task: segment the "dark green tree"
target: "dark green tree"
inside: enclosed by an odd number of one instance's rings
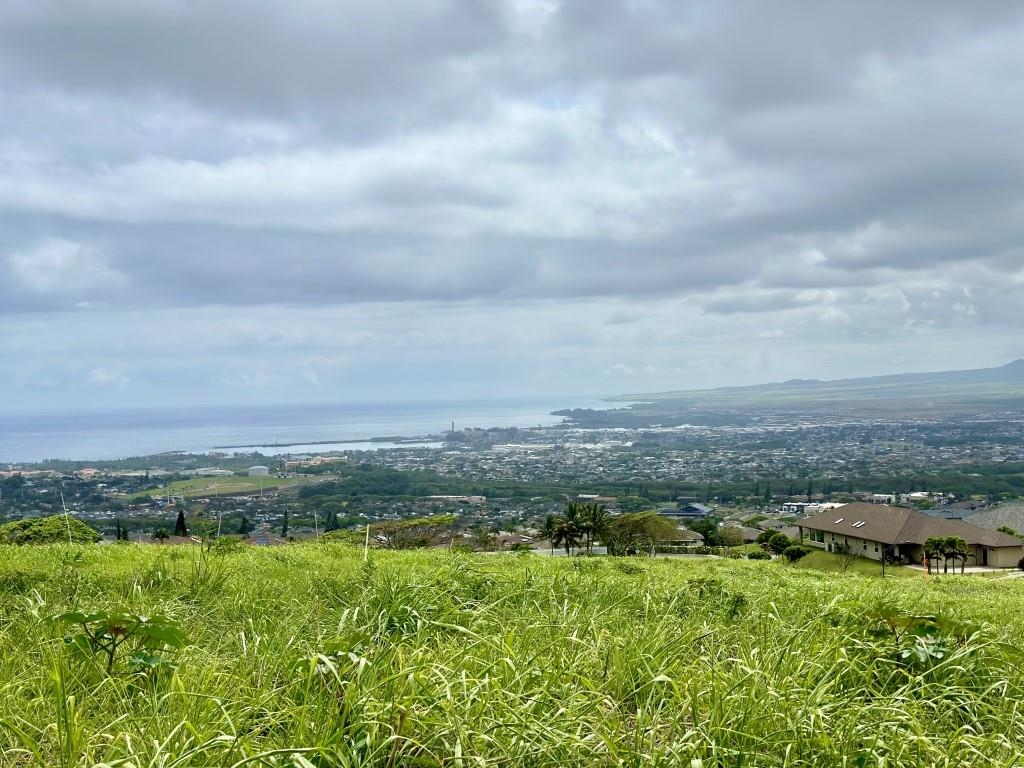
[[[188,535],[188,529],[186,523],[184,512],[183,510],[179,510],[177,516],[174,529],[174,535],[180,537],[184,537]]]
[[[795,543],[787,536],[780,532],[775,532],[767,541],[768,547],[776,554],[782,554],[789,547]]]
[[[755,542],[758,544],[764,545],[768,543],[771,537],[775,535],[776,531],[769,530],[765,530],[757,535]]]
[[[704,538],[704,544],[708,546],[724,546],[724,541],[719,530],[719,520],[713,517],[709,517],[702,520],[697,520],[687,521],[686,526],[688,529],[701,534]]]
[[[325,528],[327,532],[338,530],[341,528],[336,511],[332,508],[329,513]]]
[[[285,506],[283,520],[281,530],[281,538],[286,538],[288,533],[289,521],[289,510]]]
[[[781,554],[791,563],[793,563],[807,555],[811,551],[806,547],[798,544],[794,544],[785,548]]]

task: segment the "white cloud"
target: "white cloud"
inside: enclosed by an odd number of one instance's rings
[[[123,389],[130,383],[129,377],[119,370],[114,368],[104,367],[97,367],[88,371],[86,378],[90,384],[101,387],[113,387]]]
[[[79,243],[59,238],[50,238],[30,249],[12,253],[6,259],[9,272],[12,278],[21,289],[44,295],[63,294],[77,297],[111,293],[122,288],[126,282],[126,276],[112,268],[97,251]]]

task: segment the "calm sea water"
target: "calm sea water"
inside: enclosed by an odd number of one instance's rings
[[[387,444],[373,443],[313,445],[325,441],[347,441],[394,436],[411,437],[446,432],[454,420],[456,429],[471,427],[523,427],[558,424],[561,418],[550,415],[550,411],[567,407],[608,407],[595,403],[574,403],[538,401],[476,401],[338,405],[140,409],[68,414],[32,414],[0,415],[0,462],[34,462],[49,459],[99,460],[152,454],[169,451],[207,452],[223,446],[245,446],[269,454],[309,452],[365,448],[386,448]]]

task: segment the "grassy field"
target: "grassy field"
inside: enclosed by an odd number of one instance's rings
[[[865,558],[856,558],[852,559],[820,550],[815,549],[794,564],[793,568],[806,568],[820,571],[853,573],[871,577],[882,577],[881,563]],[[892,577],[897,578],[913,577],[922,578],[921,573],[913,569],[899,566],[891,566],[887,565],[885,569],[886,578]]]
[[[204,553],[199,547],[114,546],[0,548],[0,766],[184,766],[698,766],[1008,766],[1024,764],[1024,655],[1018,647],[1024,624],[1024,583],[955,577],[882,580],[751,561],[547,558],[534,555],[474,556],[454,552],[374,553],[364,565],[361,551],[338,544],[305,544],[271,549],[239,548]],[[83,612],[59,624],[49,618],[70,611]],[[135,640],[151,639],[148,651],[134,653]],[[135,633],[136,614],[150,617]]]
[[[261,487],[265,490],[292,486],[296,485],[296,479],[292,477],[281,478],[273,477],[223,476],[219,477],[200,477],[173,482],[160,488],[141,492],[130,495],[129,500],[147,495],[159,498],[168,495],[195,498],[224,495],[257,493]]]

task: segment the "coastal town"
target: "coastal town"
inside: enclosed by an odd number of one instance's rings
[[[254,544],[280,543],[391,521],[451,514],[455,533],[466,544],[499,548],[543,542],[542,522],[572,502],[598,502],[612,515],[652,511],[681,523],[679,538],[699,546],[705,537],[685,527],[688,520],[711,518],[725,533],[716,540],[739,544],[753,544],[764,531],[785,531],[793,540],[815,542],[799,528],[800,521],[840,504],[855,502],[909,508],[936,519],[964,520],[988,529],[1024,530],[1024,506],[1017,501],[1024,493],[1024,419],[979,417],[897,421],[889,419],[766,419],[763,424],[585,429],[568,420],[554,427],[451,430],[431,437],[439,447],[410,445],[378,450],[268,456],[247,453],[169,454],[110,462],[53,462],[7,466],[0,471],[0,521],[69,512],[111,539],[122,535],[141,543],[170,533],[179,513],[185,513],[194,533],[238,536]]]

